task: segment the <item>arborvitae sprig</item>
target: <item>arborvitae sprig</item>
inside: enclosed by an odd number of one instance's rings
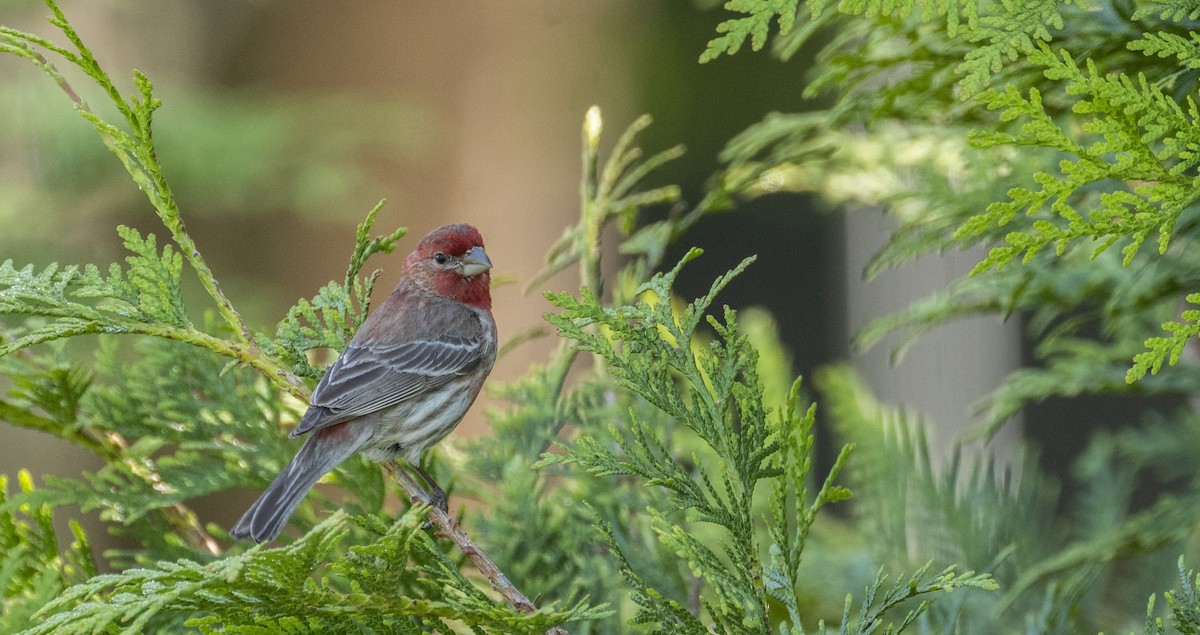
[[[727,310],[725,325],[712,321],[730,341],[714,342],[711,354],[692,350],[693,336],[714,297],[749,261],[715,282],[710,293],[691,304],[678,317],[672,312],[669,289],[682,266],[701,252],[694,249],[670,273],[658,275],[636,290],[641,299],[635,306],[608,308],[601,305],[585,286],[578,300],[566,293],[547,296],[562,312],[547,319],[582,349],[603,357],[620,385],[666,413],[670,420],[695,434],[715,456],[720,467],[695,473],[676,458],[663,439],[664,430],[632,415],[619,427],[614,424],[609,431],[621,453],[615,453],[600,441],[589,436],[566,448],[566,456],[547,455],[545,462],[575,461],[597,476],[632,475],[670,491],[674,509],[691,512],[695,519],[724,527],[720,554],[672,521],[661,511],[650,508],[654,527],[661,540],[685,562],[707,587],[706,610],[721,628],[743,633],[767,628],[764,592],[754,573],[760,569],[753,536],[750,504],[759,479],[780,475],[766,460],[780,449],[770,441],[760,402],[756,409],[745,394],[737,400],[734,387],[741,372],[753,373],[753,352],[745,350],[745,340],[734,335],[736,324]],[[665,626],[676,624],[684,610],[678,601],[663,600],[648,591],[642,598],[636,622],[656,621]],[[635,589],[646,586],[635,570],[625,567]],[[724,557],[748,566],[729,569],[722,564]],[[697,466],[705,464],[698,455],[691,461]],[[737,431],[730,423],[731,416],[740,422]],[[681,391],[676,382],[681,380],[690,390]]]
[[[528,291],[570,266],[578,265],[581,276],[600,293],[600,236],[603,229],[613,222],[627,238],[620,246],[620,252],[637,259],[624,267],[622,277],[632,276],[643,281],[660,262],[668,244],[712,207],[703,203],[683,217],[678,216],[675,210],[664,220],[639,225],[641,211],[656,205],[678,202],[681,188],[674,184],[639,190],[645,177],[684,154],[682,145],[668,148],[643,159],[643,150],[635,144],[638,135],[653,122],[648,114],[635,119],[618,138],[605,161],[601,163],[599,146],[603,124],[599,108],[594,106],[586,114],[583,130],[583,173],[579,222],[566,228],[563,234],[548,250],[545,267],[525,286]]]
[[[888,586],[888,577],[881,569],[872,584],[867,588],[856,615],[852,612],[853,598],[849,594],[846,598],[841,623],[836,632],[840,635],[868,635],[872,633],[881,632],[889,635],[902,632],[931,607],[932,602],[928,599],[922,599],[916,608],[909,610],[899,623],[884,623],[883,616],[887,611],[897,608],[907,601],[935,592],[974,587],[989,590],[996,590],[996,584],[988,575],[975,575],[972,571],[958,577],[954,572],[955,567],[951,566],[932,576],[927,576],[931,563],[922,567],[907,579],[900,578]],[[818,632],[822,635],[833,632],[821,623]]]
[[[547,318],[581,349],[602,357],[619,385],[659,411],[659,416],[642,417],[632,407],[620,423],[611,423],[608,442],[586,434],[564,446],[564,455],[546,454],[542,464],[577,463],[599,477],[628,476],[669,492],[669,507],[648,507],[655,533],[695,575],[702,588],[690,607],[686,598],[670,597],[647,582],[647,572],[622,555],[622,571],[640,607],[633,620],[680,632],[702,631],[709,622],[720,632],[762,632],[774,629],[768,610],[773,600],[782,604],[788,617],[777,625],[784,632],[802,632],[797,590],[801,554],[816,513],[823,505],[847,498],[850,493],[833,482],[851,452],[845,448],[811,502],[806,487],[811,468],[813,409],[801,417],[797,386],[782,411],[772,414],[763,405],[763,387],[757,375],[757,354],[738,330],[735,313],[726,307],[722,320],[706,315],[716,295],[751,259],[715,281],[709,293],[677,311],[672,307],[670,289],[682,266],[701,253],[694,249],[670,272],[657,275],[637,289],[637,304],[615,308],[604,307],[585,286],[578,299],[566,293],[547,296],[561,311]],[[914,594],[966,586],[995,588],[988,575],[956,577],[949,569],[927,586],[920,585],[921,571],[902,592],[899,587],[888,592],[881,611]],[[754,502],[759,483],[771,484],[765,545],[756,534]],[[599,519],[598,527],[614,552],[623,551],[610,522]],[[697,330],[706,321],[717,337],[704,345]],[[693,455],[680,454],[676,444],[693,437]],[[885,582],[881,577],[868,591],[868,606]],[[873,614],[856,632],[867,632],[877,627]],[[702,528],[707,525],[722,528],[716,536]]]
[[[144,238],[135,230],[122,226],[118,230],[126,247],[133,255],[127,258],[128,272],[115,264],[110,266],[106,277],[93,264],[84,267],[51,265],[39,272],[29,265],[17,270],[10,259],[0,263],[0,314],[20,315],[44,319],[38,323],[31,323],[26,332],[0,345],[0,356],[35,344],[78,335],[104,333],[132,333],[157,335],[170,339],[198,339],[204,335],[196,333],[183,307],[179,291],[182,260],[170,245],[165,246],[160,257],[153,234]]]
[[[726,10],[740,13],[749,14],[744,17],[728,19],[720,23],[716,28],[717,32],[723,34],[709,42],[700,57],[702,63],[715,59],[722,54],[732,55],[741,49],[747,38],[751,39],[751,48],[756,51],[765,45],[772,21],[777,20],[780,36],[786,35],[791,29],[795,22],[799,8],[799,0],[730,0],[723,5]]]
[[[1024,120],[1019,134],[977,133],[971,139],[976,146],[986,148],[1001,144],[1035,145],[1054,148],[1079,159],[1062,161],[1059,176],[1040,171],[1033,176],[1041,189],[1016,188],[1010,192],[1011,201],[991,205],[985,214],[972,219],[959,230],[959,236],[973,236],[982,226],[1003,225],[1020,211],[1035,217],[1046,205],[1061,221],[1036,220],[1031,231],[1009,233],[1005,239],[1009,246],[993,248],[974,272],[1001,267],[1020,255],[1025,263],[1042,248],[1053,245],[1060,256],[1071,241],[1082,238],[1099,241],[1096,254],[1125,237],[1124,264],[1129,264],[1151,232],[1157,233],[1159,253],[1165,253],[1178,215],[1198,196],[1190,171],[1200,160],[1200,135],[1194,132],[1200,113],[1190,96],[1180,103],[1146,78],[1103,72],[1090,58],[1083,69],[1068,51],[1054,51],[1044,43],[1027,56],[1030,63],[1044,68],[1048,79],[1062,82],[1065,93],[1078,97],[1072,110],[1085,116],[1081,124],[1089,136],[1077,141],[1046,113],[1039,91],[1031,89],[1027,99],[1012,86],[986,94],[983,100],[1005,120]],[[1136,184],[1129,188],[1106,188],[1083,199],[1092,209],[1085,213],[1075,209],[1081,187],[1113,181]]]
[[[1184,559],[1181,555],[1178,561],[1178,568],[1180,587],[1177,591],[1167,591],[1163,595],[1170,610],[1171,622],[1175,630],[1188,635],[1200,633],[1200,593],[1197,589],[1200,585],[1200,578],[1193,570],[1185,570]],[[1155,596],[1151,596],[1147,604],[1145,635],[1167,635],[1162,619],[1155,616]]]
[[[1148,371],[1152,375],[1158,373],[1164,363],[1175,366],[1183,356],[1185,346],[1200,334],[1200,309],[1185,309],[1180,314],[1179,320],[1161,323],[1162,328],[1169,334],[1164,337],[1152,337],[1145,340],[1146,351],[1137,354],[1134,358],[1134,363],[1126,375],[1126,381],[1132,383],[1143,379]],[[1200,305],[1200,293],[1190,293],[1185,298],[1186,302],[1193,306]]]
[[[1200,577],[1192,570],[1185,571],[1183,556],[1179,558],[1178,564],[1180,587],[1179,591],[1165,592],[1164,596],[1172,612],[1173,626],[1182,633],[1195,633],[1200,632],[1200,592],[1198,588],[1200,584]]]
[[[291,545],[274,549],[259,547],[206,564],[185,560],[158,563],[151,569],[132,568],[118,573],[95,576],[46,604],[41,613],[49,617],[27,631],[28,635],[113,632],[138,633],[153,629],[192,627],[204,633],[319,632],[338,633],[365,629],[372,632],[418,632],[428,629],[451,632],[446,620],[515,633],[540,633],[580,612],[581,606],[564,612],[521,613],[494,603],[484,592],[463,577],[457,566],[446,558],[423,529],[423,508],[414,507],[389,527],[372,516],[362,520],[363,527],[377,536],[369,545],[352,546],[340,557],[335,548],[347,538],[347,516],[339,511]]]
[[[12,633],[27,627],[33,614],[58,596],[63,588],[96,575],[97,569],[90,545],[79,524],[72,520],[69,526],[75,541],[66,546],[57,540],[52,523],[53,513],[49,505],[27,504],[15,505],[10,502],[7,477],[0,475],[0,567],[0,577],[3,602],[0,606],[0,632]],[[34,491],[32,476],[22,470],[18,475],[19,491],[26,493]]]

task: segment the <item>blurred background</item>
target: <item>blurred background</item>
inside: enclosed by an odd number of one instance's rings
[[[269,330],[294,302],[344,274],[357,223],[380,198],[388,200],[375,226],[378,234],[403,225],[411,232],[398,249],[405,253],[426,230],[451,221],[478,225],[496,268],[495,308],[502,340],[538,329],[549,306],[539,293],[521,291],[542,265],[543,253],[578,214],[580,127],[585,110],[595,103],[604,111],[606,149],[633,118],[647,112],[656,119],[641,141],[649,153],[683,142],[689,153],[656,178],[681,184],[689,201],[697,201],[726,141],[771,111],[795,112],[815,106],[802,99],[805,52],[788,64],[748,51],[701,66],[696,60],[724,15],[717,2],[513,0],[504,3],[365,0],[351,3],[264,0],[212,1],[87,0],[62,2],[62,7],[122,90],[132,91],[131,69],[148,74],[165,104],[156,116],[160,155],[190,230],[228,295],[252,325]],[[1018,327],[991,319],[961,321],[916,344],[898,368],[889,364],[887,345],[856,353],[848,344],[856,328],[964,276],[979,254],[956,253],[929,258],[863,283],[862,267],[891,232],[891,220],[872,209],[846,215],[814,198],[783,194],[760,198],[708,219],[679,241],[668,263],[694,244],[708,253],[686,270],[679,294],[692,298],[747,254],[760,260],[720,298],[736,308],[763,306],[774,315],[800,375],[837,360],[851,360],[880,398],[924,413],[939,431],[930,437],[945,450],[972,421],[972,407],[1022,360]],[[42,267],[52,262],[106,264],[124,257],[114,227],[121,223],[164,236],[151,207],[58,88],[24,60],[0,56],[0,258]],[[50,438],[7,426],[0,450],[0,472],[77,474],[92,458]],[[0,23],[40,34],[52,34],[40,2],[9,0],[0,5]],[[511,379],[548,353],[552,337],[523,342],[500,361],[492,377]],[[402,256],[392,254],[370,264],[383,269],[376,300],[395,285]],[[477,405],[458,435],[485,434],[486,424]],[[576,289],[578,282],[568,272],[546,282],[546,290]],[[1017,436],[1020,426],[1010,425],[990,446],[1003,450]]]

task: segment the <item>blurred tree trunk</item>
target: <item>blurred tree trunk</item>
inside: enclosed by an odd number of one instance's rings
[[[954,444],[978,422],[973,409],[1013,371],[1021,365],[1022,340],[1018,317],[1002,323],[995,316],[961,320],[928,333],[911,346],[898,366],[890,365],[891,343],[887,339],[871,349],[853,356],[853,364],[881,401],[904,406],[927,418],[933,457],[947,457]],[[895,229],[893,219],[875,210],[858,210],[845,213],[847,249],[845,267],[849,329],[852,334],[875,318],[902,309],[962,278],[983,255],[975,250],[965,252],[951,251],[939,256],[926,256],[865,282],[861,277],[866,265]],[[1003,460],[1009,457],[1022,436],[1020,420],[1008,423],[989,444],[990,453]]]

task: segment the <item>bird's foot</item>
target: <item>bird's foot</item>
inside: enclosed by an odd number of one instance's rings
[[[448,504],[448,499],[444,491],[439,488],[435,488],[431,495],[428,502],[430,506],[439,509],[445,514],[449,515]]]

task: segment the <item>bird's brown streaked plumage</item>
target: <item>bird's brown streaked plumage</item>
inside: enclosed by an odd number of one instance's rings
[[[268,541],[276,536],[308,490],[338,464],[359,450],[377,462],[405,457],[433,489],[433,501],[445,508],[444,493],[419,466],[420,453],[453,431],[478,394],[495,360],[497,335],[491,312],[489,263],[478,230],[468,225],[447,225],[429,233],[406,259],[401,280],[390,296],[374,310],[314,390],[308,410],[290,436],[310,434],[298,454],[229,532],[234,537]]]

